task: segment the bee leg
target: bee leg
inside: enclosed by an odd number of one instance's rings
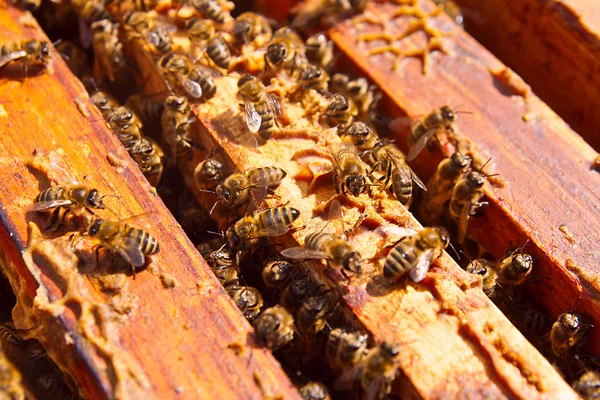
[[[104,246],[100,245],[98,246],[97,246],[95,251],[96,263],[96,267],[98,270],[100,266],[99,257],[99,253],[102,248],[104,248]]]
[[[347,274],[344,268],[342,268],[341,271],[341,273],[345,279],[346,282],[349,282],[350,281],[350,277]]]
[[[26,81],[25,80],[27,76],[27,64],[24,60],[22,63],[22,77],[21,75],[22,81]]]
[[[59,218],[60,211],[60,207],[57,207],[53,212],[48,223],[45,229],[49,229],[53,232],[54,232],[59,229],[58,228],[58,227],[53,228],[57,222]]]

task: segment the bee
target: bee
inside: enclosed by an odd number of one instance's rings
[[[134,94],[129,96],[124,106],[131,110],[133,114],[139,116],[139,117],[147,127],[156,126],[160,124],[163,112],[165,107],[164,102],[156,100],[140,94]]]
[[[239,285],[239,277],[240,267],[235,263],[233,251],[226,246],[222,246],[221,248],[209,253],[208,257],[209,265],[221,283],[226,287]]]
[[[231,20],[232,18],[228,10],[221,5],[218,0],[191,0],[191,5],[197,10],[205,17],[215,22],[219,23],[223,23],[227,20]]]
[[[295,313],[305,301],[307,299],[315,292],[316,288],[312,281],[307,277],[302,277],[291,282],[282,293],[280,300],[281,305],[290,312]]]
[[[447,209],[447,215],[458,230],[458,242],[463,244],[467,231],[469,219],[478,209],[489,203],[480,201],[484,194],[482,189],[485,183],[486,177],[484,174],[478,171],[472,171],[459,179],[453,189]]]
[[[343,129],[352,122],[356,113],[351,107],[347,97],[341,94],[337,93],[333,95],[333,99],[322,116],[329,127],[337,127]]]
[[[365,78],[359,78],[352,80],[346,75],[338,73],[332,76],[330,88],[332,92],[340,93],[346,96],[351,104],[350,107],[358,114],[362,116],[367,116],[369,112],[373,110],[376,106],[381,97],[381,93],[377,89],[377,85],[370,85]]]
[[[252,42],[260,36],[264,36],[266,40],[270,40],[272,36],[272,30],[268,21],[262,15],[251,12],[246,12],[239,15],[235,20],[233,28],[233,36],[236,42],[245,44],[246,45]]]
[[[104,19],[93,23],[91,27],[92,33],[92,46],[94,53],[94,77],[101,83],[105,74],[111,82],[115,82],[116,74],[125,67],[125,59],[123,53],[123,46],[118,37],[118,26],[107,19]]]
[[[434,3],[444,11],[448,15],[454,20],[456,24],[460,26],[464,29],[464,16],[461,9],[457,3],[451,0],[434,0]]]
[[[295,16],[291,23],[291,26],[303,32],[309,31],[316,26],[327,29],[343,19],[352,15],[360,12],[364,9],[367,2],[366,0],[324,0],[307,3],[303,2],[290,10],[290,13]]]
[[[93,87],[92,80],[92,73],[89,60],[87,55],[83,49],[71,41],[65,40],[55,45],[56,50],[60,53],[69,68],[77,78],[79,78],[88,90]]]
[[[306,45],[305,50],[307,59],[312,63],[317,65],[326,70],[330,69],[334,61],[333,48],[333,42],[329,40],[325,34],[321,33],[317,33],[306,40]]]
[[[84,185],[70,185],[68,186],[54,186],[46,189],[39,193],[34,200],[32,211],[42,211],[54,209],[49,226],[55,225],[62,209],[67,209],[63,214],[59,225],[64,222],[68,213],[83,210],[85,210],[94,215],[93,209],[105,209],[106,207],[103,201],[104,196],[101,196],[98,190]]]
[[[296,247],[285,249],[280,253],[285,257],[295,259],[325,259],[330,264],[336,267],[341,267],[344,275],[346,270],[358,275],[361,273],[362,265],[362,257],[346,239],[341,235],[324,232],[314,232],[305,237],[304,247]],[[343,223],[343,217],[340,204],[336,199],[330,203],[328,217],[329,221],[338,221]]]
[[[273,306],[265,310],[254,320],[253,324],[256,332],[256,336],[259,342],[272,351],[278,350],[288,344],[293,340],[295,328],[294,323],[294,318],[287,310],[280,306]]]
[[[81,43],[84,48],[90,48],[92,41],[92,32],[90,28],[93,23],[102,20],[108,20],[113,21],[112,17],[105,7],[104,0],[94,0],[90,1],[86,0],[73,0],[71,3],[75,12],[78,16],[79,37]]]
[[[207,157],[207,158],[198,164],[195,169],[193,175],[196,188],[203,190],[216,184],[224,176],[224,165],[219,160],[214,157],[214,149]]]
[[[107,116],[106,119],[110,127],[119,140],[123,145],[127,151],[131,153],[132,148],[142,139],[142,135],[141,128],[142,124],[138,117],[134,114],[127,107],[121,106],[110,111]]]
[[[488,260],[477,259],[470,262],[467,266],[466,271],[470,273],[482,276],[482,289],[486,296],[491,298],[494,294],[496,287],[498,277],[495,269],[489,267]]]
[[[425,184],[421,181],[407,164],[405,160],[404,155],[395,145],[392,140],[382,139],[370,150],[371,157],[374,162],[372,165],[372,171],[380,170],[384,171],[384,177],[383,188],[390,188],[393,194],[401,203],[407,207],[412,203],[413,181],[423,190],[427,190]]]
[[[434,259],[438,258],[449,244],[449,235],[445,228],[439,227],[428,227],[418,231],[406,228],[402,228],[392,225],[384,225],[376,229],[377,232],[387,234],[388,232],[401,237],[387,256],[384,263],[383,274],[384,278],[399,278],[408,274],[414,282],[419,282],[423,280],[431,265]]]
[[[335,328],[329,332],[328,340],[325,349],[327,358],[332,369],[338,371],[344,371],[352,368],[362,362],[367,353],[367,345],[368,335],[360,332],[348,332],[340,328]]]
[[[41,5],[42,0],[14,0],[14,5],[23,10],[31,12],[38,10]]]
[[[430,140],[433,137],[441,130],[445,130],[449,132],[453,132],[453,124],[457,118],[455,110],[449,106],[442,106],[441,108],[435,110],[421,119],[412,123],[408,139],[410,149],[407,157],[408,161],[413,161],[424,148]]]
[[[189,142],[189,133],[191,125],[196,119],[192,116],[192,111],[189,105],[187,98],[175,96],[169,96],[164,103],[164,109],[161,117],[162,135],[171,152],[171,159],[185,161],[193,158],[193,149]]]
[[[365,390],[365,398],[381,399],[390,392],[392,382],[397,374],[398,368],[398,356],[400,352],[400,348],[387,342],[384,342],[369,351],[362,365],[362,372],[360,380],[363,390]]]
[[[284,27],[275,32],[267,47],[264,57],[265,65],[266,69],[278,70],[282,69],[287,70],[293,77],[295,70],[302,70],[307,62],[304,51],[305,46],[303,41],[295,32],[288,28]]]
[[[25,350],[26,346],[27,346],[24,340],[18,335],[17,330],[13,323],[10,321],[0,325],[0,337],[2,341],[22,350]]]
[[[164,153],[160,146],[156,142],[149,138],[141,138],[133,145],[129,151],[129,153],[151,185],[155,188],[160,181],[164,168],[163,160],[164,158]]]
[[[230,209],[238,207],[246,203],[252,199],[259,204],[266,194],[266,190],[278,186],[287,174],[283,169],[272,166],[270,167],[259,167],[248,170],[243,173],[235,173],[226,178],[223,183],[218,185],[215,190],[218,197],[218,202],[223,206]]]
[[[301,395],[303,400],[331,400],[328,389],[324,384],[317,382],[308,382],[298,389]]]
[[[263,281],[267,287],[279,289],[283,289],[290,283],[293,278],[295,273],[295,269],[294,265],[285,259],[280,257],[273,257],[266,260],[264,263],[263,269],[261,274]]]
[[[226,235],[229,246],[233,249],[238,250],[242,250],[258,242],[261,237],[268,237],[284,235],[290,230],[290,226],[300,215],[300,211],[294,208],[286,206],[282,206],[254,212],[252,215],[247,215],[227,229]]]
[[[192,18],[186,22],[185,28],[191,43],[200,45],[198,47],[204,48],[206,44],[211,38],[215,36],[216,32],[216,28],[214,22],[211,20],[200,18]]]
[[[161,58],[158,63],[162,73],[165,78],[169,91],[173,92],[173,88],[181,87],[185,90],[187,94],[194,98],[199,98],[203,97],[207,99],[212,97],[216,92],[216,87],[212,78],[205,73],[198,70],[190,59],[181,54],[169,53]],[[205,92],[204,88],[210,88],[210,92]]]
[[[322,92],[326,90],[329,77],[325,70],[315,65],[309,64],[300,72],[299,81],[300,86],[304,89],[313,89],[317,91]]]
[[[105,120],[107,120],[119,106],[118,101],[111,95],[105,92],[98,90],[96,90],[92,95],[90,99],[93,104],[98,108],[102,115]]]
[[[585,324],[581,315],[570,313],[564,313],[559,316],[557,320],[552,326],[549,336],[553,353],[558,359],[565,359],[570,349],[575,346],[583,342],[586,336],[589,326],[588,324]]]
[[[166,26],[158,25],[156,21],[148,15],[148,13],[141,11],[135,11],[127,14],[123,19],[125,33],[128,40],[134,40],[141,39],[150,44],[153,52],[161,54],[170,53],[172,45],[172,40]]]
[[[523,253],[523,248],[519,248],[508,252],[500,262],[494,265],[496,271],[498,276],[498,282],[501,284],[507,284],[518,285],[524,283],[531,271],[533,266],[533,259],[531,255]]]
[[[587,400],[591,400],[600,398],[600,372],[591,370],[589,370],[581,375],[572,385],[573,389],[579,393],[583,398]]]
[[[134,227],[127,222],[129,220],[105,220],[97,218],[91,223],[87,235],[99,241],[100,243],[96,250],[96,257],[101,248],[105,247],[113,252],[117,252],[132,268],[135,273],[135,268],[139,268],[144,265],[146,256],[151,256],[158,253],[160,249],[159,243],[151,234],[142,229]]]
[[[281,107],[277,98],[267,93],[263,84],[254,76],[246,74],[239,80],[238,85],[239,90],[238,93],[244,103],[244,112],[246,124],[251,133],[258,133],[264,140],[268,140],[272,135],[276,128],[276,119],[281,113]]]
[[[352,143],[358,150],[362,152],[371,150],[380,141],[378,136],[366,123],[359,121],[354,121],[348,125],[342,124],[338,125],[337,130],[337,135],[343,140]]]
[[[334,305],[328,292],[324,292],[308,298],[299,308],[296,315],[296,324],[299,335],[306,341],[311,341],[313,337],[324,329],[326,325],[326,318],[333,310]]]
[[[356,152],[354,146],[348,143],[341,142],[330,145],[330,151],[334,159],[334,184],[336,189],[336,193],[341,193],[345,195],[351,194],[357,196],[366,191],[369,185],[367,179],[367,171],[364,164]]]
[[[234,301],[238,307],[243,313],[246,318],[251,321],[258,316],[263,305],[263,299],[261,294],[255,287],[245,286],[234,285],[226,287],[227,292]]]
[[[5,43],[0,48],[0,70],[2,70],[12,62],[20,60],[22,68],[22,75],[24,79],[27,75],[28,66],[40,66],[44,69],[50,58],[50,46],[48,42],[31,39],[32,40],[27,40]]]

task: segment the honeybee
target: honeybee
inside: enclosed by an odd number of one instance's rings
[[[153,236],[144,230],[130,225],[127,221],[138,217],[134,217],[126,220],[111,220],[95,219],[90,225],[87,234],[92,238],[97,239],[100,243],[96,250],[97,256],[100,248],[105,247],[113,252],[117,252],[132,268],[135,273],[135,268],[139,268],[144,265],[146,256],[150,256],[159,252],[160,248],[159,244]]]
[[[245,204],[252,199],[257,203],[260,203],[266,194],[266,190],[278,186],[287,174],[283,169],[273,166],[268,167],[259,167],[248,170],[243,173],[235,173],[226,178],[223,182],[216,187],[215,192],[218,197],[218,203],[227,208],[232,209]]]
[[[193,156],[193,150],[189,142],[189,133],[191,125],[196,119],[192,116],[192,111],[186,97],[169,96],[164,103],[164,109],[161,118],[162,136],[171,151],[171,160],[190,160]]]
[[[138,117],[126,107],[122,106],[110,111],[107,116],[106,120],[116,136],[123,145],[127,151],[131,153],[131,150],[135,144],[139,142],[142,138],[141,128],[142,124]]]
[[[221,283],[226,287],[239,285],[239,275],[240,269],[234,259],[234,255],[231,249],[226,246],[222,246],[221,248],[209,253],[208,257],[209,265]]]
[[[600,398],[600,372],[591,370],[589,370],[582,374],[572,385],[573,389],[579,393],[583,398],[587,400],[591,400]]]
[[[149,138],[141,138],[133,145],[129,151],[129,153],[151,185],[156,187],[161,179],[164,168],[163,160],[164,156],[164,153],[158,143]]]
[[[575,346],[583,342],[585,338],[590,325],[584,323],[582,316],[572,313],[564,313],[559,316],[557,320],[552,326],[549,336],[553,353],[558,359],[565,359],[570,349]]]
[[[496,287],[498,277],[496,272],[494,268],[489,268],[488,261],[481,259],[477,259],[470,262],[466,267],[466,271],[470,273],[482,276],[482,289],[486,296],[491,298],[494,294]]]
[[[163,56],[159,61],[159,65],[162,73],[165,78],[169,91],[173,92],[173,88],[182,87],[192,98],[199,98],[203,97],[207,99],[212,97],[216,92],[216,87],[212,78],[205,73],[198,70],[188,58],[180,54],[170,53]],[[205,91],[208,87],[211,91]]]
[[[274,70],[285,69],[293,76],[296,70],[302,70],[307,62],[304,51],[305,44],[300,37],[289,28],[285,27],[275,32],[267,47],[267,50],[264,57],[265,64],[265,68]]]
[[[392,382],[397,374],[398,368],[398,356],[400,352],[400,348],[387,342],[384,342],[369,351],[362,365],[362,372],[360,380],[362,388],[365,392],[365,398],[381,399],[390,392]]]
[[[92,73],[88,57],[84,50],[73,42],[66,40],[55,45],[56,50],[60,53],[68,67],[73,73],[73,74],[79,78],[87,89],[93,86],[92,84]]]
[[[30,40],[25,40],[5,43],[0,48],[0,70],[2,70],[12,62],[21,60],[22,74],[24,79],[27,75],[28,66],[40,66],[44,69],[50,58],[50,47],[49,42],[32,39]]]
[[[136,40],[141,39],[145,42],[150,44],[153,52],[163,54],[170,52],[172,45],[172,41],[167,27],[159,24],[145,12],[141,11],[135,11],[127,14],[123,19],[125,33],[128,40]]]
[[[273,306],[265,310],[254,320],[253,324],[256,332],[256,336],[259,342],[272,351],[278,350],[288,344],[293,340],[295,328],[293,316],[281,306]]]
[[[226,9],[219,1],[215,0],[191,0],[191,5],[197,10],[205,17],[210,19],[218,23],[223,23],[228,20],[233,19],[229,13],[230,10]]]
[[[332,65],[334,60],[333,51],[333,42],[329,40],[325,34],[321,33],[317,33],[306,40],[306,45],[305,50],[308,61],[319,66],[327,71]]]
[[[227,292],[234,301],[238,307],[243,313],[246,318],[251,321],[258,316],[263,305],[263,299],[261,293],[255,287],[245,286],[234,285],[226,287]]]
[[[336,193],[341,193],[345,195],[351,194],[357,196],[366,191],[369,185],[367,179],[367,171],[364,164],[358,155],[353,145],[343,142],[341,143],[334,143],[330,145],[330,151],[334,159],[334,184],[336,189]]]
[[[267,93],[263,84],[254,76],[246,74],[239,80],[238,85],[239,90],[238,92],[244,103],[244,112],[246,124],[251,133],[258,133],[263,139],[267,140],[271,137],[277,126],[276,119],[281,113],[281,107],[278,99]]]
[[[367,353],[367,345],[368,335],[360,332],[348,332],[340,328],[335,328],[329,332],[327,344],[325,349],[327,358],[332,369],[338,371],[345,371],[361,363]]]
[[[384,225],[376,229],[376,232],[386,235],[390,233],[401,238],[394,246],[390,253],[386,257],[383,270],[383,276],[386,278],[399,278],[408,273],[414,282],[419,282],[424,279],[434,259],[440,257],[443,251],[449,244],[449,235],[445,228],[439,227],[427,227],[417,231],[411,229],[398,227],[394,225]]]
[[[233,37],[238,43],[242,43],[246,45],[252,42],[260,36],[264,36],[268,41],[272,36],[272,30],[270,25],[264,16],[251,12],[246,12],[239,15],[235,20],[233,28]]]
[[[299,308],[296,315],[296,324],[298,332],[304,341],[310,342],[314,336],[323,330],[326,325],[326,318],[333,310],[333,306],[332,299],[329,293],[325,292],[308,298]]]
[[[348,17],[363,10],[367,2],[366,0],[320,0],[322,1],[302,2],[290,10],[290,14],[295,16],[290,25],[294,28],[306,32],[317,25],[321,28],[327,29],[343,19]]]
[[[251,215],[247,215],[227,229],[226,235],[229,246],[233,249],[240,251],[255,244],[262,237],[268,237],[284,235],[290,230],[290,226],[300,215],[300,211],[294,208],[285,206],[281,206],[255,212]]]
[[[98,90],[96,90],[90,98],[91,102],[98,108],[102,115],[105,120],[107,120],[119,106],[118,101],[111,95],[105,92]]]
[[[326,90],[329,78],[327,72],[323,69],[313,64],[309,64],[300,72],[299,81],[300,86],[304,89],[313,89],[317,91],[322,92]]]
[[[91,27],[92,33],[92,46],[94,53],[94,75],[96,80],[101,83],[105,74],[111,82],[115,81],[117,73],[125,67],[125,61],[122,44],[119,40],[118,35],[118,26],[107,19],[104,19],[93,23]]]
[[[383,184],[384,189],[390,188],[393,194],[401,203],[407,207],[411,204],[413,196],[413,181],[423,190],[427,190],[425,184],[421,181],[407,164],[405,160],[404,155],[395,145],[392,141],[385,139],[381,139],[369,152],[373,162],[371,171],[382,170],[385,178]]]
[[[328,389],[324,384],[318,382],[309,382],[300,387],[299,390],[303,400],[331,400]]]
[[[192,18],[186,22],[185,28],[190,41],[190,57],[194,62],[198,60],[203,53],[209,40],[215,36],[216,32],[215,24],[212,20],[200,18]]]
[[[98,190],[84,185],[70,185],[68,186],[54,186],[46,189],[39,193],[34,200],[32,211],[42,211],[54,209],[50,221],[49,226],[55,225],[58,220],[61,209],[66,209],[62,216],[59,226],[65,221],[66,215],[70,212],[85,210],[94,215],[93,209],[105,209],[103,198],[107,196],[101,196]]]
[[[500,262],[494,262],[482,259],[478,259],[471,262],[467,268],[467,271],[480,274],[488,277],[488,281],[495,280],[498,284],[517,285],[524,283],[532,269],[533,265],[533,258],[528,254],[522,252],[523,248],[518,248],[508,252]],[[494,272],[482,272],[490,269]]]
[[[457,226],[458,232],[458,243],[463,243],[467,232],[468,222],[471,216],[474,215],[478,208],[479,208],[489,203],[480,201],[484,194],[482,189],[485,183],[486,177],[484,174],[478,171],[472,171],[459,179],[453,189],[447,209],[448,215],[453,224]]]
[[[95,22],[103,20],[112,20],[110,13],[106,10],[105,5],[103,0],[73,0],[71,3],[75,12],[79,16],[78,20],[79,34],[80,42],[84,48],[89,48],[91,45],[92,37],[92,33],[90,29],[91,25]]]
[[[198,164],[195,169],[193,175],[195,184],[197,189],[203,190],[216,184],[224,176],[224,165],[219,160],[214,157],[215,149],[207,157],[207,158]]]
[[[342,273],[349,271],[355,274],[359,275],[362,267],[362,257],[346,239],[341,235],[324,232],[314,232],[305,237],[304,247],[296,247],[285,249],[280,253],[285,257],[295,259],[326,259],[330,265],[342,268]],[[340,204],[336,199],[330,203],[328,217],[329,221],[339,221],[343,223],[343,217]]]
[[[336,92],[345,95],[351,104],[351,108],[359,115],[363,117],[369,116],[368,113],[374,109],[381,97],[381,94],[378,90],[376,85],[370,85],[366,79],[362,77],[352,80],[346,75],[338,73],[332,76],[330,88],[332,92]]]
[[[18,334],[16,328],[12,322],[8,321],[0,325],[0,337],[2,341],[22,350],[24,350],[27,346],[25,342]],[[1,345],[0,348],[1,351]]]
[[[267,287],[279,289],[285,288],[293,278],[295,273],[295,266],[284,258],[278,257],[273,257],[266,260],[264,263],[263,269],[261,274],[263,281]]]
[[[431,138],[435,136],[441,129],[453,133],[453,124],[457,118],[455,110],[449,106],[442,106],[441,108],[433,111],[421,119],[412,123],[408,139],[410,149],[407,157],[408,161],[412,161],[425,147]]]
[[[464,28],[464,17],[461,9],[455,1],[449,0],[434,0],[434,3],[439,7],[454,20],[456,24]]]
[[[363,122],[359,121],[354,121],[347,125],[342,124],[337,126],[337,133],[340,138],[353,144],[358,150],[362,152],[370,150],[379,142],[379,137],[370,127]]]
[[[33,12],[39,9],[40,6],[42,1],[40,0],[13,0],[13,4],[19,8],[23,10]]]
[[[299,307],[315,292],[316,288],[313,282],[307,277],[301,277],[291,282],[282,293],[280,300],[280,304],[291,313],[296,312]]]
[[[341,130],[352,122],[356,114],[355,110],[352,109],[348,100],[344,95],[337,93],[333,95],[333,99],[323,115],[324,121],[331,127],[338,127],[342,126]]]
[[[124,106],[131,110],[133,114],[138,116],[142,120],[146,127],[158,126],[160,124],[164,108],[164,102],[139,94],[134,94],[129,96]]]

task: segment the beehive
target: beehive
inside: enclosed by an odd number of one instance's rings
[[[257,344],[252,329],[121,145],[55,51],[49,71],[18,81],[18,68],[2,87],[5,133],[2,139],[5,188],[2,193],[4,268],[19,302],[12,315],[23,336],[40,340],[51,357],[76,384],[82,397],[96,398],[298,398],[297,392],[272,353]],[[332,163],[326,145],[340,141],[334,131],[324,129],[305,107],[323,108],[327,95],[294,96],[293,80],[274,78],[270,89],[284,98],[285,114],[280,131],[256,149],[247,149],[248,132],[237,94],[236,73],[215,78],[217,93],[206,102],[193,102],[192,141],[206,151],[221,147],[220,156],[232,172],[259,166],[279,166],[289,173],[266,205],[286,204],[302,212],[295,231],[271,241],[282,247],[298,246],[308,234],[327,227],[327,209],[333,197],[342,204],[349,234],[366,261],[362,276],[346,278],[337,270],[308,262],[310,276],[340,296],[336,304],[344,326],[368,332],[372,346],[383,341],[400,344],[399,371],[392,393],[405,397],[576,398],[568,384],[481,291],[479,280],[465,272],[446,253],[434,264],[423,282],[387,284],[380,280],[383,255],[374,251],[384,243],[373,231],[384,223],[419,228],[419,222],[397,201],[379,189],[357,197],[336,195],[330,175],[323,168]],[[383,43],[358,41],[358,34],[378,30],[377,24],[339,21],[328,32],[343,57],[337,62],[353,73],[363,73],[382,89],[385,114],[416,117],[446,103],[473,112],[456,123],[459,134],[471,142],[483,161],[491,156],[493,172],[500,176],[484,190],[490,205],[470,221],[469,234],[498,258],[512,245],[530,240],[527,251],[537,258],[535,266],[540,282],[529,286],[554,316],[568,310],[581,312],[597,321],[595,265],[597,232],[590,228],[597,219],[596,172],[589,168],[597,154],[514,74],[443,15],[430,17],[436,28],[452,33],[441,39],[448,54],[432,51],[425,75],[422,60],[406,58],[394,72],[389,54],[368,56],[368,52]],[[150,211],[157,215],[150,229],[162,248],[146,269],[132,276],[95,267],[94,253],[85,251],[88,240],[74,252],[68,235],[45,238],[34,223],[44,220],[26,210],[40,189],[70,181],[71,177],[103,192],[120,195],[109,203],[120,219]],[[161,100],[169,95],[155,58],[140,41],[125,42],[127,56],[136,66],[141,90]],[[12,7],[2,10],[2,41],[45,37],[35,23]],[[411,165],[424,181],[432,175],[440,159],[455,151],[450,141],[443,148],[445,153],[424,151]],[[185,183],[203,205],[211,206],[215,199],[196,189],[191,171],[203,156],[199,152],[191,164],[179,165]],[[385,19],[398,4],[369,4],[364,14]],[[401,16],[384,24],[392,35],[400,34],[412,18]],[[261,1],[256,6],[277,16],[287,14],[284,3]],[[245,64],[254,72],[261,71],[261,54]],[[598,352],[595,329],[590,330],[589,351]],[[407,150],[405,131],[394,136],[402,150]],[[409,37],[408,45],[423,46],[422,37]],[[427,14],[435,9],[425,0],[418,8]],[[186,39],[177,37],[178,52],[186,50]],[[120,20],[130,3],[112,13]],[[229,225],[216,212],[223,230]]]

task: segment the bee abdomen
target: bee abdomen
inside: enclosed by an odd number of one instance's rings
[[[410,178],[407,178],[401,174],[396,169],[392,173],[392,191],[395,197],[404,205],[411,201],[413,188],[412,181]]]
[[[133,238],[138,243],[143,254],[148,255],[152,255],[158,253],[159,249],[159,245],[155,238],[147,232],[141,229],[137,228],[130,227],[128,232],[126,236]]]
[[[201,10],[200,11],[212,20],[219,23],[223,23],[225,20],[225,15],[221,8],[216,1],[212,0],[207,0],[200,6]]]
[[[39,193],[34,202],[36,203],[64,199],[65,193],[65,187],[51,187],[46,189]]]
[[[331,241],[334,237],[330,233],[322,232],[317,232],[308,235],[305,240],[304,247],[311,250],[316,250],[318,251],[323,250],[327,243]]]
[[[385,277],[399,277],[409,272],[412,268],[417,258],[415,251],[411,246],[401,242],[390,252],[386,259],[383,272]]]
[[[248,177],[251,183],[255,183],[261,181],[263,176],[266,180],[267,186],[271,187],[279,185],[280,183],[287,174],[283,169],[276,167],[270,166],[272,167],[264,167],[253,169],[248,172]]]
[[[266,210],[258,215],[263,226],[268,227],[266,226],[285,225],[289,225],[295,221],[300,215],[300,211],[294,208],[290,207],[277,207]]]
[[[207,47],[207,51],[208,55],[213,62],[218,66],[225,69],[229,67],[230,63],[230,59],[231,55],[227,44],[222,38],[217,36],[213,38],[208,42]]]

